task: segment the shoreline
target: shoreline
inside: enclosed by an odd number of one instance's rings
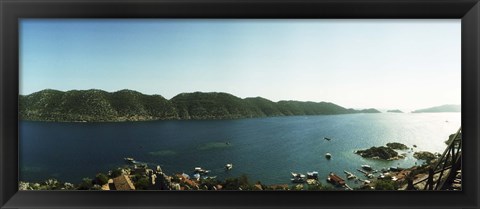
[[[308,177],[301,182],[287,181],[288,175],[285,179],[285,182],[270,184],[264,184],[258,179],[253,179],[256,184],[248,183],[248,174],[242,174],[238,176],[230,177],[219,180],[216,176],[208,175],[208,173],[196,172],[202,168],[195,168],[195,172],[189,174],[182,172],[176,172],[169,174],[164,173],[159,165],[154,169],[148,167],[146,163],[135,162],[132,158],[133,163],[128,163],[104,173],[97,173],[96,177],[99,175],[107,176],[110,183],[110,187],[106,184],[101,185],[96,183],[96,178],[84,177],[81,183],[73,184],[68,182],[61,182],[54,178],[50,178],[38,182],[20,181],[19,188],[25,190],[111,190],[113,181],[119,176],[124,175],[125,181],[130,181],[134,185],[141,185],[138,187],[133,187],[128,190],[232,190],[230,185],[233,182],[245,181],[242,188],[233,190],[286,190],[292,191],[303,190],[327,191],[348,190],[380,190],[375,188],[377,181],[387,182],[390,185],[396,185],[395,188],[403,188],[406,184],[405,179],[409,173],[420,168],[429,167],[431,164],[416,165],[406,168],[391,167],[387,169],[384,168],[380,170],[374,169],[360,169],[360,166],[355,170],[363,174],[362,176],[354,176],[354,178],[349,178],[350,173],[345,170],[346,177],[341,173],[335,173],[341,178],[345,179],[345,184],[339,185],[335,182],[329,182],[326,176],[320,176],[312,178]],[[55,184],[46,182],[57,182],[55,187],[50,188],[47,186]],[[199,185],[209,184],[206,188],[200,188]],[[425,175],[427,171],[416,174],[419,175]],[[230,172],[226,168],[224,172]],[[146,186],[144,182],[150,182]],[[354,167],[349,170],[355,171]],[[160,180],[160,184],[155,183]],[[87,189],[85,185],[89,185]]]
[[[287,115],[271,116],[249,117],[227,118],[220,118],[190,119],[162,119],[140,120],[123,120],[101,121],[58,121],[40,120],[36,120],[24,119],[20,118],[20,121],[35,122],[40,122],[63,123],[117,123],[140,122],[147,122],[170,121],[221,121],[236,120],[255,119],[274,118],[293,117],[297,117],[320,116],[325,116],[348,115],[353,115],[376,114],[381,114],[379,113],[340,113],[338,114],[323,114],[301,115]]]
[[[19,181],[19,190],[115,190],[143,190],[147,191],[164,190],[205,190],[212,191],[221,190],[225,191],[246,190],[262,190],[269,191],[273,190],[296,191],[324,191],[359,190],[384,190],[375,188],[377,181],[388,182],[393,185],[397,185],[395,190],[405,187],[407,183],[406,178],[408,174],[420,168],[425,170],[425,167],[419,166],[412,167],[394,171],[389,171],[390,176],[381,178],[377,177],[372,178],[362,177],[357,177],[353,180],[345,178],[345,185],[343,186],[332,183],[323,184],[321,177],[312,184],[306,182],[302,183],[292,183],[292,182],[276,184],[264,184],[258,180],[250,181],[246,174],[221,180],[209,177],[194,179],[190,175],[183,173],[176,173],[168,175],[161,171],[147,168],[144,170],[140,177],[133,170],[123,169],[126,173],[116,176],[110,176],[108,173],[103,175],[108,176],[107,184],[98,184],[98,178],[85,177],[81,183],[76,184],[60,181],[54,178],[49,178],[43,181],[37,182]],[[122,176],[132,185],[130,188],[125,189],[112,188],[112,183]],[[359,186],[350,187],[352,181],[365,182]],[[231,184],[236,185],[240,180],[245,182],[240,184],[239,189],[232,189]],[[424,172],[416,175],[415,180],[422,178],[428,174]],[[152,181],[158,181],[151,184],[152,176],[155,176]],[[97,173],[97,177],[103,173]],[[145,185],[145,181],[150,182]],[[202,185],[210,185],[205,187]]]
[[[172,121],[179,121],[177,122],[186,121],[221,121],[238,120],[255,119],[278,118],[288,117],[292,117],[327,116],[353,115],[361,115],[380,114],[397,115],[401,114],[396,114],[384,112],[376,113],[366,113],[360,112],[358,113],[349,113],[329,114],[295,115],[287,115],[271,116],[249,117],[227,118],[220,118],[216,119],[212,118],[198,119],[162,119],[140,120],[122,120],[100,121],[59,121],[41,120],[37,120],[25,119],[19,118],[20,121],[31,122],[37,122],[60,123],[123,123],[136,122],[140,123],[145,122],[149,122]],[[461,112],[427,112],[425,113],[403,113],[400,115],[412,115],[433,114],[461,114]]]

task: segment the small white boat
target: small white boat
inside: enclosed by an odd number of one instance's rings
[[[313,171],[311,172],[307,172],[307,179],[318,179],[318,172],[317,171]]]
[[[200,167],[195,167],[194,169],[194,173],[203,174],[207,174],[211,171],[203,169]]]
[[[217,178],[217,176],[205,176],[201,178],[208,180]]]
[[[293,178],[290,180],[294,183],[305,183],[307,179],[305,175],[304,174],[291,172]]]
[[[290,180],[294,183],[305,183],[307,179],[301,178],[293,178]]]
[[[344,169],[344,173],[346,174],[347,179],[353,179],[357,178],[355,175],[350,172],[349,172],[345,170]]]
[[[233,164],[229,163],[225,165],[225,169],[227,170],[231,170],[233,168]]]
[[[129,157],[125,157],[127,158],[124,158],[124,160],[130,163],[136,163],[136,162],[133,158]]]
[[[325,156],[327,159],[331,159],[332,155],[330,153],[326,153]]]

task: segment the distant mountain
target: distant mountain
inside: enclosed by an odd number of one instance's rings
[[[382,113],[378,110],[373,108],[371,108],[367,109],[359,110],[360,113]]]
[[[400,110],[397,109],[393,110],[387,110],[387,112],[392,113],[404,113]]]
[[[63,92],[56,90],[47,89],[27,95],[19,97],[19,110],[20,118],[24,120],[45,121],[89,121],[93,122],[116,121],[135,121],[185,119],[227,119],[301,115],[324,115],[358,113],[380,113],[375,109],[355,110],[342,107],[332,103],[322,102],[281,101],[275,102],[259,97],[242,99],[231,94],[214,92],[208,93],[199,92],[179,94],[169,100],[159,95],[147,95],[131,90],[123,90],[111,93],[101,90],[75,90]]]
[[[411,112],[414,113],[427,113],[444,112],[461,112],[461,106],[459,105],[441,105],[443,106],[438,106],[429,108],[421,109],[413,111]]]

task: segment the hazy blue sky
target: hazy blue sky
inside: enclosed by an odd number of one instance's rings
[[[227,92],[242,98],[259,96],[272,100],[326,101],[353,108],[388,108],[415,109],[446,104],[460,104],[461,82],[461,53],[460,20],[167,20],[43,20],[23,19],[20,23],[20,94],[27,94],[48,88],[61,90],[84,89],[100,89],[108,91],[131,89],[147,94],[160,94],[168,99],[182,92]]]

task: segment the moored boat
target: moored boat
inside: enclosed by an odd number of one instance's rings
[[[307,179],[318,179],[318,172],[317,171],[313,171],[311,172],[307,172]]]
[[[129,157],[125,157],[124,160],[130,163],[136,163],[136,162],[133,158]]]
[[[207,174],[211,171],[207,170],[206,170],[200,167],[195,167],[194,169],[194,173],[203,174]]]
[[[293,178],[290,180],[294,183],[305,183],[307,179],[303,178]]]
[[[344,169],[344,173],[346,174],[347,179],[353,179],[357,178],[355,175],[350,172],[349,172],[345,170]]]
[[[362,169],[363,169],[367,171],[371,171],[374,170],[370,167],[372,166],[367,165],[361,165]]]
[[[291,172],[293,178],[290,180],[294,183],[305,183],[307,179],[305,175],[304,174]]]
[[[225,165],[225,169],[227,170],[231,170],[233,168],[233,164],[231,163],[229,163]]]
[[[327,181],[333,184],[338,186],[342,186],[345,185],[345,180],[340,177],[334,173],[332,172],[328,175],[327,180]]]
[[[327,159],[331,159],[332,156],[331,153],[326,153],[325,156]]]
[[[201,178],[207,180],[215,179],[218,177],[216,176],[205,176]]]
[[[389,168],[389,171],[398,172],[404,170],[404,168],[402,168],[393,166]]]

